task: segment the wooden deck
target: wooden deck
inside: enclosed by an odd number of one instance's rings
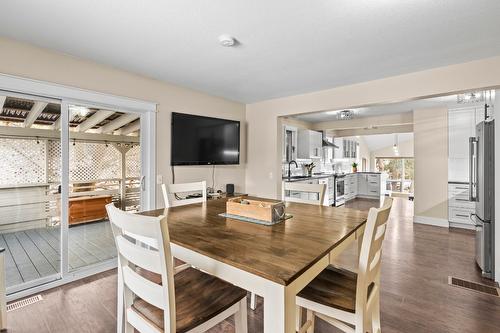
[[[58,273],[60,269],[60,227],[48,227],[10,233],[0,234],[0,247],[5,247],[6,286],[10,287]],[[109,221],[93,223],[69,227],[69,269],[72,270],[89,265],[101,262],[116,256],[116,250]]]

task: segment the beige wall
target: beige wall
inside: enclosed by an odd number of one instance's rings
[[[376,150],[370,152],[371,165],[375,168],[376,164],[375,162],[376,158],[381,157],[401,157],[399,158],[408,157],[414,157],[414,140],[406,140],[408,141],[399,142],[398,147],[399,155],[396,155],[392,145]],[[445,167],[447,168],[447,164]],[[369,139],[369,137],[366,138]]]
[[[415,198],[414,215],[417,216],[448,220],[447,214],[448,196],[447,192],[448,184],[448,143],[447,118],[448,112],[447,108],[414,109],[414,144],[415,166],[415,184],[414,188]]]
[[[373,165],[370,158],[370,152],[364,137],[360,136],[361,137],[357,138],[359,145],[359,161],[358,170],[365,171],[370,171],[373,169],[371,169]],[[366,170],[362,170],[362,158],[366,159]]]
[[[240,166],[230,166],[216,167],[216,182],[217,188],[221,188],[226,183],[231,182],[236,184],[236,191],[245,191],[245,162],[246,158],[245,105],[201,93],[137,75],[110,67],[6,39],[0,38],[1,59],[0,64],[0,73],[8,74],[66,85],[94,91],[134,98],[158,103],[157,128],[157,172],[164,176],[164,181],[169,183],[171,178],[170,157],[170,120],[172,111],[181,112],[239,120],[243,122],[241,134],[242,162]],[[205,180],[211,185],[211,166],[200,167],[176,167],[176,181],[182,182],[187,181]],[[160,192],[157,192],[157,204],[163,205]]]
[[[247,193],[271,197],[276,197],[279,192],[279,177],[280,156],[276,153],[281,144],[281,138],[278,134],[277,117],[282,116],[317,111],[339,109],[400,101],[474,89],[500,86],[500,57],[496,57],[477,61],[444,67],[403,75],[306,94],[270,100],[247,105],[248,141],[248,161],[246,175]]]

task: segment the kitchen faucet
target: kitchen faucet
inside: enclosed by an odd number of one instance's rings
[[[295,160],[291,160],[288,164],[288,178],[292,177],[291,176],[291,164],[295,164],[295,167],[298,168],[298,165],[296,161]]]

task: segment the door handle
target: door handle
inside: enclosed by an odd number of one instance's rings
[[[144,191],[146,190],[145,177],[146,176],[142,176],[141,179],[141,190]]]
[[[475,151],[474,146],[476,141],[478,140],[474,137],[470,137],[469,140],[469,201],[475,201],[474,190],[475,178],[475,174],[476,172],[474,163]]]

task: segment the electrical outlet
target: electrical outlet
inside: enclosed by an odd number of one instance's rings
[[[158,174],[157,177],[157,184],[159,185],[163,184],[163,176],[160,174]]]

